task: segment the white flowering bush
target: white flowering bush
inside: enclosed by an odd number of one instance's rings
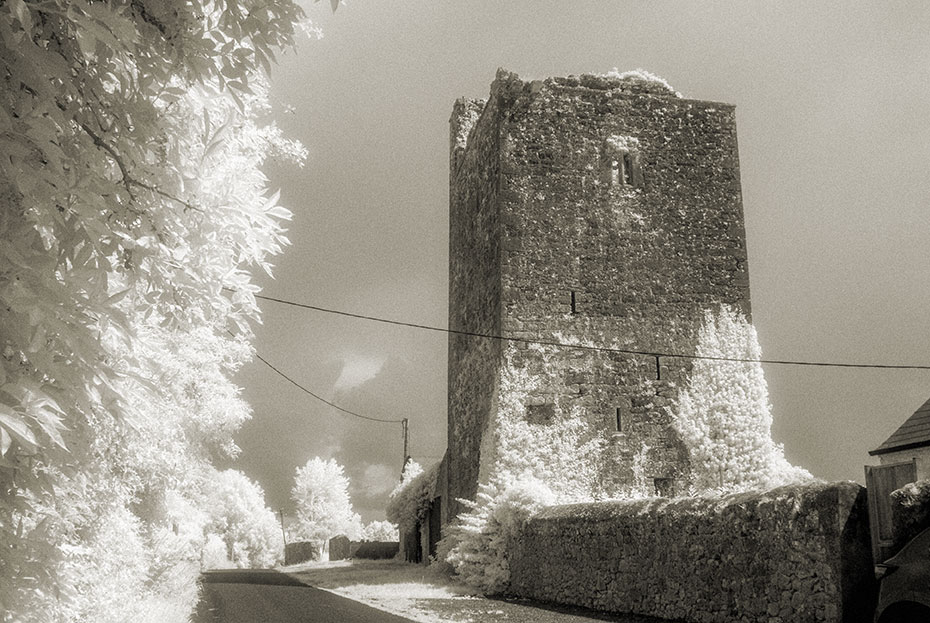
[[[706,359],[695,359],[689,380],[678,396],[673,417],[674,425],[686,447],[690,456],[692,485],[696,491],[729,492],[769,488],[813,479],[806,469],[790,465],[784,456],[783,447],[771,438],[772,412],[760,358],[761,352],[755,329],[742,314],[722,305],[718,313],[706,311],[703,325],[699,332],[696,353],[699,357],[741,359],[747,362]]]
[[[222,538],[217,534],[211,534],[207,535],[204,545],[201,551],[200,565],[203,570],[230,568],[235,567],[228,557],[228,549],[226,544]]]
[[[363,525],[361,540],[373,542],[394,542],[399,540],[398,526],[390,521],[376,520]]]

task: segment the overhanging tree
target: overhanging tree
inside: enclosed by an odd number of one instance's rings
[[[259,166],[267,156],[302,157],[301,147],[282,139],[275,127],[257,123],[268,101],[260,73],[269,69],[274,50],[291,43],[301,10],[289,0],[129,0],[125,1],[51,0],[40,2],[10,0],[0,5],[0,285],[0,578],[0,608],[7,617],[45,616],[36,603],[67,603],[68,591],[54,582],[61,560],[71,555],[57,543],[79,543],[103,505],[121,516],[145,482],[123,482],[123,473],[142,474],[129,455],[107,447],[147,429],[152,404],[177,404],[176,396],[159,385],[150,364],[175,336],[203,330],[224,337],[228,328],[248,333],[247,321],[258,316],[249,267],[269,269],[268,260],[285,242],[280,221],[289,215],[269,192]],[[211,427],[201,410],[189,416],[215,432],[235,428],[228,422]],[[81,489],[98,476],[107,478],[97,488]],[[180,424],[188,435],[200,425]],[[157,328],[168,334],[151,338]]]

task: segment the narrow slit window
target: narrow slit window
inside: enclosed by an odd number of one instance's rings
[[[615,411],[616,425],[616,432],[622,432],[623,430],[622,411],[621,407],[616,407]]]
[[[571,307],[571,313],[573,314],[577,314],[576,299],[576,293],[575,291],[571,291],[571,299],[570,303]]]
[[[610,188],[615,188],[619,190],[625,188],[643,188],[643,173],[641,169],[641,155],[639,149],[639,142],[635,137],[629,136],[612,135],[606,138],[599,155],[600,180]]]
[[[626,152],[622,156],[623,168],[623,180],[625,185],[633,185],[634,182],[633,177],[633,159],[630,153]]]

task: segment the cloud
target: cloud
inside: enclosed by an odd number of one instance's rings
[[[385,362],[385,358],[351,354],[346,356],[341,372],[334,385],[333,392],[338,393],[355,388],[372,379],[378,374]]]
[[[367,497],[371,498],[381,496],[386,494],[393,490],[399,480],[399,475],[396,469],[384,464],[368,464],[362,475],[358,488],[361,493]]]

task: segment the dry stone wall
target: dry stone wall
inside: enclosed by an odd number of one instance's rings
[[[875,591],[872,569],[864,488],[854,483],[814,484],[779,488],[764,494],[738,494],[719,499],[644,500],[633,502],[608,502],[550,507],[529,520],[510,555],[511,592],[518,596],[615,612],[640,614],[700,623],[747,622],[782,623],[871,621]]]
[[[300,541],[302,542],[295,542],[287,543],[285,547],[285,565],[297,564],[302,562],[318,560],[320,556],[319,546],[313,542]]]

